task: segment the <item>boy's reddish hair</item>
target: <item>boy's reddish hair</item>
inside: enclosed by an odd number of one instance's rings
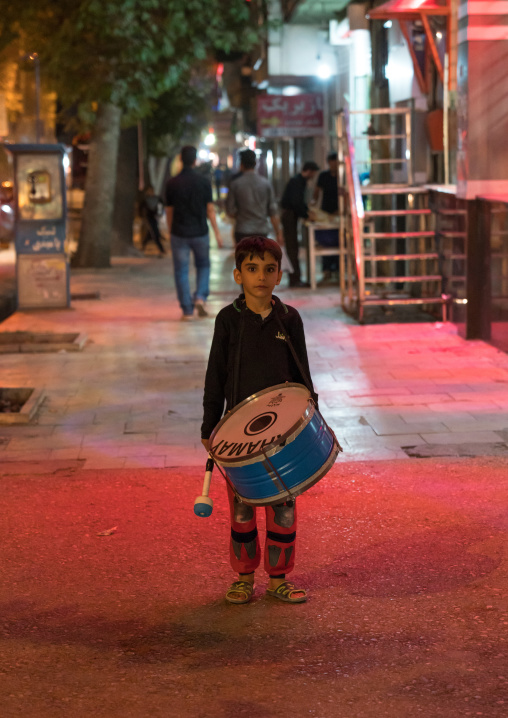
[[[269,252],[277,260],[279,272],[281,268],[282,252],[278,242],[263,236],[254,235],[242,239],[237,245],[235,251],[235,263],[236,267],[240,272],[243,261],[248,257],[256,256],[264,260],[264,253]]]

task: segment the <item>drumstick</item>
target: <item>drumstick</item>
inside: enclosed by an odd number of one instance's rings
[[[213,508],[213,500],[208,496],[214,463],[213,459],[209,453],[209,455],[206,463],[206,467],[202,492],[202,495],[197,497],[194,503],[194,513],[198,516],[203,517],[207,517],[211,515]]]

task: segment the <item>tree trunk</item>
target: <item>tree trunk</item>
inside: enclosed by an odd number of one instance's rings
[[[105,103],[99,105],[95,124],[91,135],[85,191],[85,198],[80,238],[77,252],[73,261],[73,266],[82,267],[106,268],[110,266],[111,242],[118,148],[120,135],[121,109],[111,104]]]
[[[120,137],[117,167],[117,179],[114,206],[112,240],[112,256],[140,256],[139,251],[133,246],[133,227],[138,190],[138,140],[137,126],[122,130]]]

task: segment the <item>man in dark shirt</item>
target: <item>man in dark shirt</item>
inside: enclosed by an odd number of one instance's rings
[[[313,201],[311,204],[317,203],[321,194],[321,210],[332,215],[337,215],[339,210],[338,199],[340,193],[344,192],[343,188],[338,188],[338,156],[336,152],[332,152],[327,157],[327,161],[329,169],[320,173],[314,190]],[[316,241],[321,244],[327,247],[338,247],[339,236],[338,229],[328,229],[316,230]],[[338,256],[322,256],[323,281],[326,283],[332,279],[332,272],[338,271]]]
[[[294,271],[289,276],[290,287],[303,287],[309,285],[302,282],[298,257],[298,219],[312,218],[312,211],[309,210],[305,200],[305,193],[307,182],[315,177],[319,167],[315,162],[309,161],[304,164],[301,172],[289,180],[284,191],[280,202],[282,211],[281,216],[286,250]]]
[[[175,177],[169,179],[166,186],[165,195],[166,215],[172,250],[176,288],[179,302],[183,312],[182,320],[192,320],[196,309],[198,317],[208,316],[205,305],[209,291],[209,279],[210,271],[208,218],[214,231],[218,246],[222,247],[222,239],[217,225],[210,181],[193,170],[198,152],[194,146],[184,146],[181,151],[182,171]],[[191,296],[189,278],[190,253],[193,253],[196,270],[196,292]]]
[[[226,211],[229,217],[235,220],[235,229],[234,236],[236,244],[244,238],[250,236],[267,236],[270,230],[269,224],[271,224],[277,241],[281,244],[283,238],[277,214],[277,205],[272,187],[268,180],[256,172],[256,155],[253,150],[245,149],[240,152],[240,173],[238,177],[231,181],[226,201]]]

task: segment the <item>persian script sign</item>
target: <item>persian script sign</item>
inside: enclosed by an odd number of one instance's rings
[[[257,112],[258,135],[262,137],[304,137],[320,135],[323,131],[323,94],[301,94],[293,96],[273,95],[263,95],[258,97]]]

